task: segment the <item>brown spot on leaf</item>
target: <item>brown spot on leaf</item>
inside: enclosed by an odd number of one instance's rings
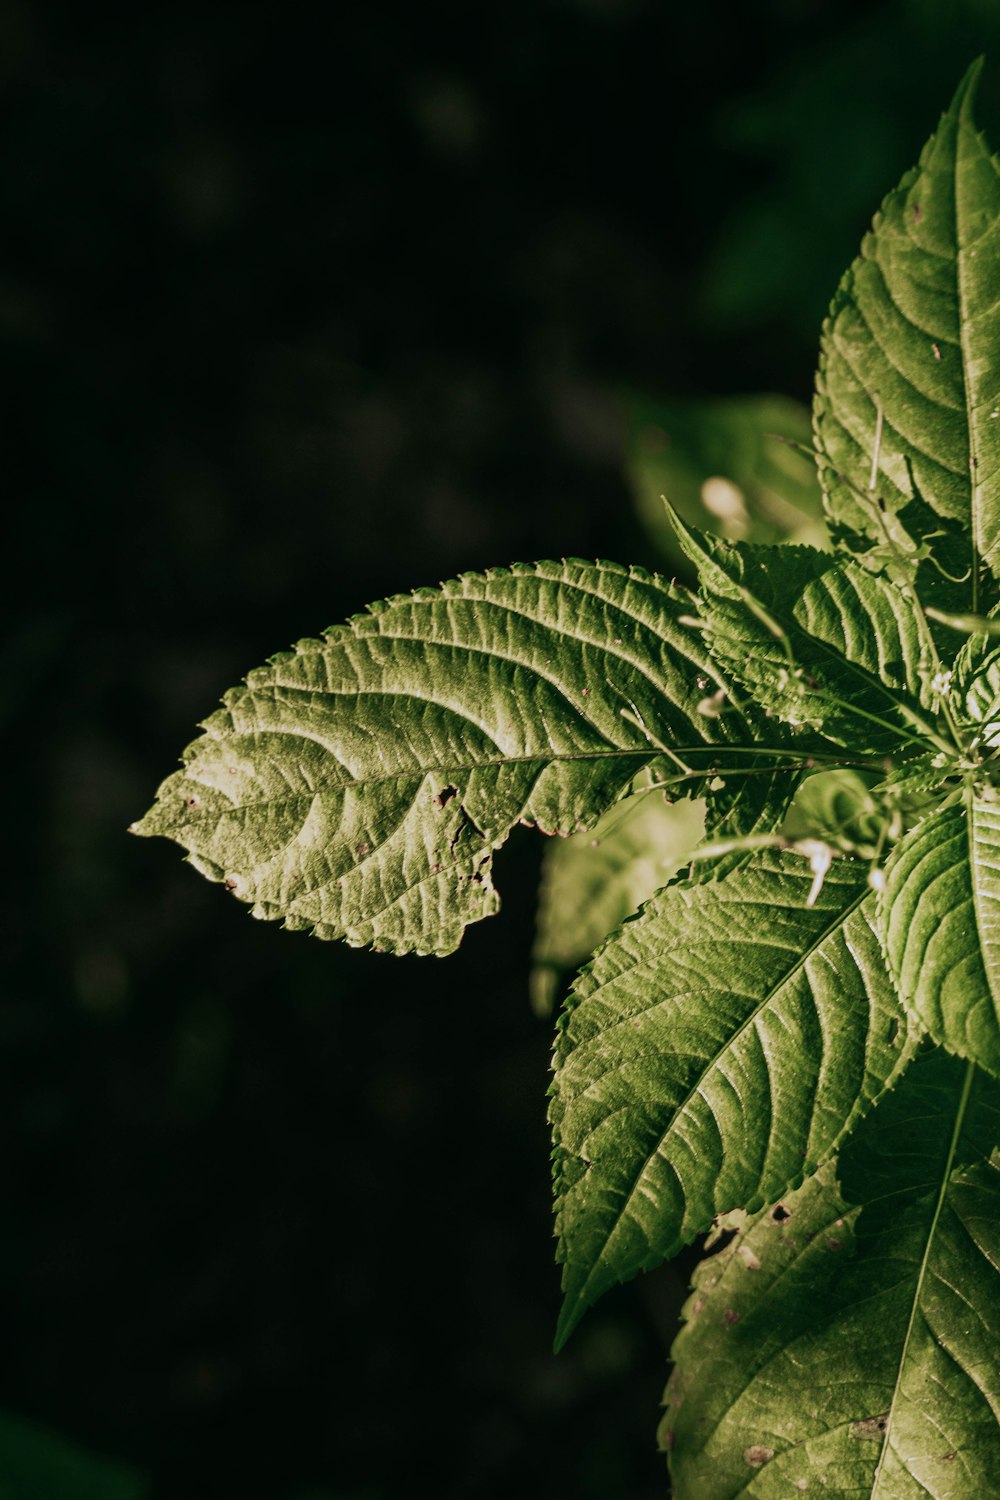
[[[729,1325],[734,1325],[740,1321],[740,1314],[732,1309],[726,1308],[723,1313],[723,1321]]]
[[[762,1467],[774,1458],[774,1449],[763,1445],[752,1445],[743,1450],[744,1461],[750,1466],[754,1468]]]
[[[850,1426],[850,1434],[852,1438],[863,1441],[870,1440],[881,1442],[884,1436],[888,1423],[888,1411],[875,1416],[853,1422]]]

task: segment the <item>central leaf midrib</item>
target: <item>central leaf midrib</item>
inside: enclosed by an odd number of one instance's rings
[[[979,502],[980,488],[976,453],[971,358],[968,348],[967,306],[969,298],[966,286],[965,249],[962,220],[962,198],[959,181],[959,143],[962,126],[961,112],[956,127],[954,150],[954,169],[952,175],[953,205],[956,245],[955,265],[956,293],[958,308],[958,328],[965,407],[969,472],[970,538],[971,543],[970,582],[971,611],[977,614],[979,607],[979,565],[985,554],[982,548],[982,528]]]
[[[508,766],[521,766],[539,763],[546,767],[559,764],[630,758],[643,758],[650,761],[667,758],[662,751],[651,745],[641,748],[628,748],[546,755],[538,753],[518,757],[512,756],[459,764],[453,761],[390,772],[383,775],[358,777],[302,792],[292,793],[286,798],[268,798],[246,803],[232,803],[226,813],[269,805],[280,801],[311,798],[323,791],[338,791],[369,788],[397,781],[419,780],[432,775],[470,774],[480,770],[498,770]],[[804,751],[798,760],[790,759],[792,752],[760,746],[745,746],[729,743],[671,747],[675,754],[684,756],[702,753],[717,756],[721,753],[737,755],[773,754],[784,758],[764,771],[799,771],[819,758]],[[183,772],[191,780],[215,790],[223,790],[197,776],[197,763],[190,763]],[[735,774],[725,766],[695,767],[692,781],[717,769]],[[838,757],[830,757],[830,765],[840,767],[843,763]],[[223,737],[212,737],[224,744]],[[269,731],[288,734],[293,731]]]
[[[887,1410],[887,1420],[883,1443],[872,1481],[871,1500],[876,1500],[877,1492],[891,1440],[893,1420],[919,1309],[925,1279],[941,1214],[944,1206],[976,1071],[975,1064],[970,1062],[967,1066],[952,1133],[945,1159],[933,1214],[928,1229],[926,1242],[918,1273],[892,1395]]]

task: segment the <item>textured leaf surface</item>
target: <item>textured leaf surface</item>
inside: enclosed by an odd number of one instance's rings
[[[887,865],[881,916],[887,956],[908,1008],[939,1044],[1000,1076],[1000,803],[983,801],[969,790],[957,803],[931,813],[900,842]]]
[[[703,614],[709,627],[709,643],[718,664],[762,706],[792,724],[809,724],[834,741],[866,751],[888,751],[932,728],[920,706],[934,668],[912,597],[894,583],[856,564],[807,547],[768,547],[729,543],[684,529],[685,545],[699,572]]]
[[[736,1238],[699,1267],[674,1353],[676,1367],[667,1390],[661,1440],[670,1453],[676,1500],[772,1500],[802,1492],[844,1500],[972,1500],[994,1493],[1000,1466],[1000,1275],[1000,1163],[988,1160],[1000,1128],[995,1085],[959,1060],[933,1052],[920,1058],[856,1132],[841,1154],[780,1206],[743,1224]]]
[[[305,640],[230,692],[136,831],[174,837],[204,874],[223,882],[259,916],[389,950],[447,952],[459,942],[464,926],[496,910],[490,857],[518,820],[566,834],[591,825],[646,765],[659,777],[677,777],[679,765],[658,753],[661,744],[710,772],[722,751],[749,738],[748,724],[736,709],[713,717],[699,709],[717,683],[686,593],[649,575],[608,564],[566,562],[499,571],[388,601],[318,640]],[[757,761],[746,816],[751,821],[768,798],[767,759]],[[725,794],[712,800],[721,818],[733,810]]]
[[[566,1337],[585,1308],[613,1284],[660,1263],[722,1212],[772,1201],[831,1154],[840,1138],[897,1073],[908,1053],[907,1028],[880,952],[864,864],[836,860],[813,906],[808,906],[813,874],[803,857],[769,851],[752,864],[712,885],[674,885],[659,894],[607,944],[576,984],[558,1036],[551,1116],[554,1128],[556,1208],[565,1297],[559,1336]]]
[[[1000,274],[1000,183],[996,163],[974,126],[971,107],[978,66],[971,70],[914,170],[907,173],[885,202],[836,296],[824,328],[815,407],[816,441],[831,522],[838,533],[852,535],[862,545],[884,543],[884,526],[868,493],[873,457],[878,447],[877,489],[892,516],[915,500],[927,512],[924,535],[955,522],[966,543],[962,567],[965,601],[980,608],[980,559],[996,575],[1000,570]],[[932,542],[950,568],[955,552],[947,537]],[[988,576],[985,598],[996,598]]]
[[[547,1014],[552,1010],[562,975],[579,967],[606,937],[668,881],[687,860],[700,839],[704,825],[704,803],[689,799],[668,804],[661,792],[639,791],[608,811],[592,831],[564,840],[553,840],[546,846],[539,903],[532,981],[533,1002],[538,1013]]]
[[[980,633],[969,638],[960,649],[954,663],[952,697],[958,721],[977,727],[977,742],[993,751],[1000,747],[1000,646]]]
[[[627,425],[626,472],[645,528],[675,565],[684,556],[663,508],[664,495],[685,521],[728,538],[760,542],[798,541],[820,546],[826,541],[821,492],[810,453],[811,429],[809,409],[784,397],[768,395],[659,401],[632,393],[621,398]]]

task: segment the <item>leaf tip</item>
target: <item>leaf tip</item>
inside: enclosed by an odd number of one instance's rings
[[[152,836],[160,830],[151,826],[155,805],[146,814],[127,825],[126,832],[132,835],[143,837]]]
[[[985,63],[985,55],[981,54],[973,60],[956,89],[948,113],[962,121],[971,121],[973,108],[980,80]]]
[[[553,1354],[559,1354],[565,1346],[585,1312],[585,1305],[579,1295],[566,1293],[559,1316],[553,1341]]]

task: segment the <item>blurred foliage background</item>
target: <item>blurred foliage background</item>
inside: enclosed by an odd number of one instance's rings
[[[808,402],[820,319],[879,199],[913,160],[972,55],[991,52],[980,117],[1000,122],[1000,10],[989,0],[759,0],[752,6],[641,0],[510,0],[500,8],[346,0],[336,6],[78,6],[0,2],[3,97],[0,292],[10,521],[2,707],[8,730],[6,977],[0,1004],[4,1178],[0,1255],[0,1497],[141,1496],[257,1500],[381,1500],[410,1492],[421,1474],[442,1499],[527,1494],[644,1500],[667,1492],[653,1432],[689,1261],[608,1297],[557,1361],[548,1352],[559,1297],[550,1236],[545,1099],[551,1023],[531,1012],[528,984],[541,841],[524,832],[497,863],[505,910],[444,963],[356,954],[259,925],[160,846],[124,834],[222,690],[271,652],[383,595],[478,566],[567,553],[658,563],[657,536],[640,522],[628,478],[688,424],[677,415],[736,397]],[[735,459],[712,458],[744,498],[770,480],[737,431]]]

